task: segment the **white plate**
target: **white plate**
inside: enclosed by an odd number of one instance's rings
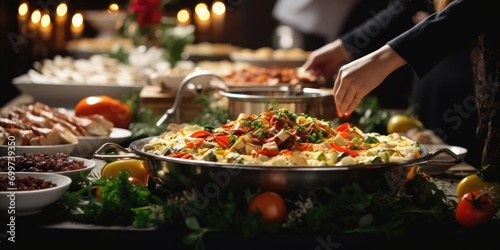
[[[94,152],[105,143],[109,142],[113,143],[120,144],[124,142],[131,137],[132,133],[130,130],[119,128],[113,128],[111,134],[108,136],[93,136],[77,137],[79,142],[78,146],[77,146],[73,152],[73,155],[86,158],[91,158]]]
[[[55,145],[25,146],[19,146],[13,145],[15,146],[0,145],[0,156],[12,156],[21,155],[24,153],[40,153],[51,154],[62,153],[66,154],[71,155],[76,148],[79,143],[73,143],[71,144],[59,144]]]
[[[57,186],[49,188],[36,190],[22,191],[0,191],[0,214],[9,214],[13,216],[29,215],[41,212],[43,208],[57,201],[66,191],[72,182],[71,178],[61,175],[52,173],[17,172],[14,176],[21,178],[31,176],[37,178],[41,178],[47,181],[51,181]],[[0,177],[9,176],[10,173],[4,172],[0,173]],[[12,201],[12,193],[14,193],[14,198]]]
[[[123,95],[131,93],[133,91],[140,91],[143,86],[141,85],[126,86],[116,85],[98,85],[76,84],[59,84],[37,83],[32,83],[27,75],[23,75],[13,79],[14,85],[22,92],[33,97],[34,101],[41,102],[49,106],[73,109],[81,99],[89,96],[98,95],[106,95],[118,99],[122,97]]]
[[[461,158],[464,159],[467,153],[467,149],[462,147],[443,144],[421,144],[421,146],[425,147],[430,153],[434,152],[439,149],[444,148],[448,148],[454,153]],[[421,171],[430,175],[436,175],[444,173],[453,165],[441,165],[425,164],[421,166]],[[453,159],[451,156],[445,153],[443,153],[433,158],[433,159],[438,160],[444,160]]]

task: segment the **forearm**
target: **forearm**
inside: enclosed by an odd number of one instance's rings
[[[379,49],[372,53],[374,58],[374,62],[379,65],[381,70],[382,74],[383,75],[387,76],[397,69],[406,64],[406,61],[393,49],[388,45],[384,45]]]

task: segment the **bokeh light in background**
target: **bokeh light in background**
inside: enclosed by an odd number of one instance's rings
[[[179,10],[179,12],[177,14],[177,19],[178,23],[182,25],[186,25],[190,24],[190,19],[191,17],[190,10],[186,8]]]
[[[28,13],[29,7],[28,3],[24,2],[22,3],[21,3],[18,9],[19,16],[23,18],[21,19],[25,19],[26,18]]]
[[[117,15],[120,10],[119,5],[115,3],[111,3],[108,8],[108,13],[113,15]]]
[[[56,15],[61,17],[66,15],[68,11],[68,8],[66,4],[64,3],[60,3],[62,4],[59,4],[56,10]]]
[[[219,1],[216,1],[212,6],[212,12],[216,15],[224,15],[226,10],[225,4]]]
[[[42,17],[40,10],[37,9],[33,11],[31,17],[31,21],[33,24],[38,25],[41,19],[41,15]]]
[[[208,21],[210,18],[210,12],[207,5],[204,3],[200,3],[196,5],[195,9],[195,13],[200,20],[203,21]]]

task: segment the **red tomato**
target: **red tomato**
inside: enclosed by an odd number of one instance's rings
[[[486,193],[482,193],[478,191],[473,191],[465,194],[461,197],[458,203],[456,208],[455,215],[457,222],[463,226],[468,227],[473,227],[481,225],[486,223],[492,220],[495,212],[495,206],[492,199],[490,195]]]
[[[79,101],[75,107],[74,111],[76,116],[88,116],[92,115],[97,114],[101,115],[113,123],[114,127],[127,129],[132,121],[132,116],[130,108],[126,105],[120,101],[112,98],[108,96],[90,96],[83,99]]]
[[[265,191],[255,196],[250,202],[248,212],[251,213],[255,212],[257,209],[260,213],[263,221],[267,223],[278,223],[282,222],[286,214],[286,205],[284,199],[278,194],[274,192],[270,191]]]

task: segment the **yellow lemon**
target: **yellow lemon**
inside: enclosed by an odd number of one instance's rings
[[[136,178],[140,180],[145,186],[148,181],[148,173],[146,169],[145,162],[141,160],[135,159],[123,159],[121,160],[115,161],[107,164],[102,168],[101,173],[101,178],[116,178],[120,172],[124,169],[129,169],[131,176]]]
[[[413,117],[406,115],[400,114],[396,114],[391,117],[388,121],[387,126],[387,131],[389,134],[394,133],[405,133],[410,130],[414,128],[418,128],[418,129],[423,131],[424,127],[421,121]]]

